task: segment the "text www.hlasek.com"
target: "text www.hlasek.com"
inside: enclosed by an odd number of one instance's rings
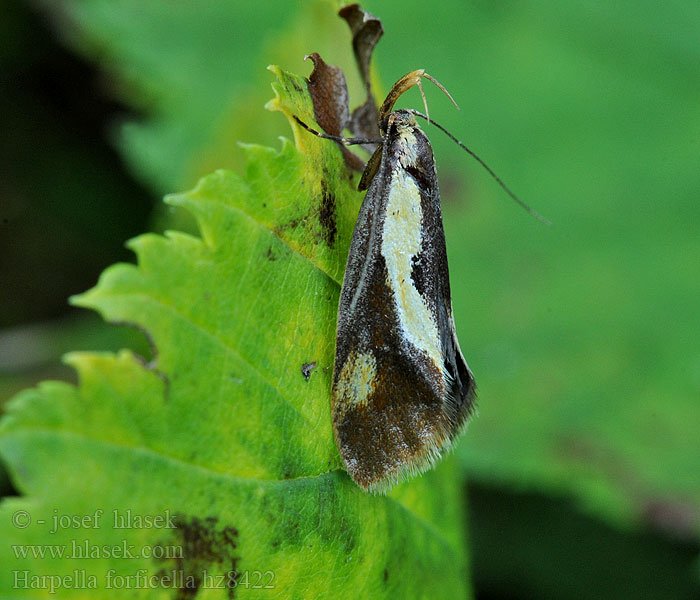
[[[117,544],[95,544],[86,538],[82,540],[72,540],[65,544],[36,544],[12,545],[14,556],[18,559],[28,558],[39,559],[49,558],[54,559],[105,559],[109,558],[130,559],[183,559],[184,555],[182,546],[176,545],[144,545],[138,547],[123,540]]]

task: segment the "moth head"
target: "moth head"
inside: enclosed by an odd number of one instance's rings
[[[383,155],[386,151],[391,155],[402,155],[402,162],[408,161],[412,164],[417,160],[417,139],[420,138],[424,140],[421,145],[429,144],[426,137],[420,129],[412,110],[399,109],[389,113],[379,125],[383,141],[376,149],[366,166],[358,187],[360,191],[367,189],[379,170]]]
[[[455,106],[458,106],[447,90],[438,81],[423,70],[423,68],[406,74],[395,83],[379,110],[379,117],[378,122],[382,138],[393,137],[405,130],[418,128],[412,111],[402,110],[393,111],[393,107],[400,96],[414,86],[419,86],[426,111],[428,112],[426,99],[420,79],[425,78],[432,82],[448,96]],[[378,171],[384,147],[380,144],[368,162],[358,186],[359,191],[367,189]]]
[[[382,137],[388,136],[393,137],[399,133],[406,130],[418,127],[418,125],[414,115],[411,111],[401,109],[390,112],[379,125]]]

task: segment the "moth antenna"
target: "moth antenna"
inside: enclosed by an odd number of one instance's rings
[[[429,113],[426,96],[420,79],[418,79],[417,82],[422,98],[425,110],[426,115],[428,119],[428,122],[430,122]]]
[[[394,105],[400,96],[412,87],[418,85],[421,91],[423,97],[426,113],[428,112],[427,104],[421,83],[421,78],[427,79],[433,83],[447,96],[457,109],[460,109],[456,102],[443,85],[438,82],[435,78],[428,74],[422,69],[408,73],[396,82],[387,96],[379,111],[379,120],[381,123],[392,110]]]
[[[297,116],[293,115],[296,122],[309,132],[314,135],[320,138],[332,140],[339,142],[347,146],[351,145],[368,144],[382,144],[382,139],[352,138],[347,138],[318,132],[318,131],[312,128],[304,122]]]
[[[519,198],[508,187],[494,171],[473,151],[443,127],[423,114],[415,110],[410,110],[413,114],[424,119],[442,131],[477,161],[491,176],[506,193],[518,204],[525,210],[541,222],[548,226],[552,225],[550,221],[536,211],[530,206]]]
[[[424,72],[423,77],[424,77],[436,85],[450,100],[457,110],[460,110],[460,108],[454,99],[444,86],[432,76]],[[428,115],[427,110],[426,106],[426,115]]]

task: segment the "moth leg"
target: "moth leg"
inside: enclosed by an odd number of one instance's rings
[[[352,138],[348,138],[321,133],[312,128],[295,115],[294,116],[294,120],[305,129],[312,134],[320,138],[332,140],[339,142],[347,146],[351,145],[368,144],[382,144],[382,139]]]

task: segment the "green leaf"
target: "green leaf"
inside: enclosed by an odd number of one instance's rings
[[[25,588],[54,586],[57,598],[95,594],[78,588],[110,589],[109,597],[230,597],[225,589],[210,591],[228,571],[237,572],[236,598],[262,593],[252,586],[270,584],[269,596],[308,598],[454,598],[468,596],[460,483],[451,458],[423,477],[396,487],[389,496],[372,496],[361,491],[342,470],[332,434],[329,405],[337,300],[353,223],[362,198],[350,181],[337,146],[309,135],[292,123],[297,147],[283,139],[281,151],[247,145],[248,165],[244,178],[223,170],[204,178],[192,192],[168,197],[169,204],[187,209],[197,220],[202,238],[171,231],[164,236],[143,235],[130,242],[139,265],[119,264],[106,270],[96,287],[73,300],[76,304],[98,310],[108,321],[131,322],[148,331],[154,345],[154,358],[148,365],[127,350],[117,355],[78,353],[66,357],[79,373],[79,387],[50,381],[13,399],[1,426],[0,451],[22,496],[0,504],[1,563],[12,567],[0,573],[0,589],[6,598],[33,595]],[[304,79],[273,68],[278,78],[270,108],[313,120]],[[120,518],[162,515],[160,526],[116,528],[114,510]],[[104,554],[124,544],[135,557],[127,559]],[[182,574],[174,581],[195,590],[173,590],[172,571]],[[151,546],[162,556],[153,558],[138,555]],[[307,381],[301,368],[316,363]],[[90,550],[99,554],[88,559],[75,553]],[[42,558],[30,558],[43,547],[48,554]],[[61,549],[72,557],[50,557]]]

